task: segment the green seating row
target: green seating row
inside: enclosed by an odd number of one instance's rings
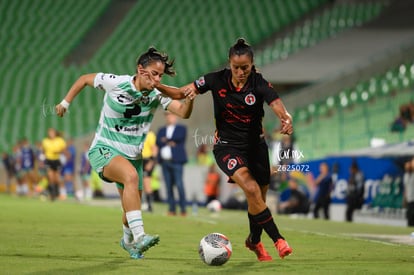
[[[109,38],[85,65],[64,67],[63,60],[77,44],[112,2],[111,0],[92,0],[88,1],[68,0],[64,1],[48,0],[33,0],[31,1],[0,1],[0,15],[2,19],[0,30],[6,42],[0,44],[2,55],[0,70],[1,79],[0,84],[1,119],[0,132],[0,150],[11,148],[18,138],[26,136],[33,142],[41,139],[45,136],[48,127],[56,127],[68,136],[76,136],[94,131],[101,104],[101,97],[94,91],[81,93],[71,107],[69,115],[62,120],[53,115],[53,106],[65,93],[71,84],[81,73],[101,71],[122,74],[135,72],[135,62],[137,55],[153,45],[160,49],[168,52],[176,61],[177,77],[173,78],[164,77],[167,84],[180,85],[196,78],[203,73],[221,66],[226,63],[228,47],[239,37],[243,36],[253,45],[259,43],[267,37],[327,0],[297,0],[293,1],[271,0],[252,1],[248,0],[181,0],[137,1]],[[157,20],[149,20],[155,16]]]
[[[414,138],[414,125],[409,125],[405,132],[399,133],[390,132],[390,125],[399,114],[399,105],[414,102],[414,62],[408,62],[389,70],[383,74],[371,77],[368,81],[362,81],[354,86],[335,93],[320,101],[313,102],[304,107],[294,110],[293,115],[298,146],[306,152],[305,157],[310,158],[321,157],[326,155],[363,147],[369,147],[372,137],[381,138],[390,144]]]
[[[376,1],[370,2],[363,2],[359,3],[350,1],[349,3],[345,2],[338,2],[331,7],[320,14],[315,15],[312,19],[307,20],[293,30],[292,32],[281,38],[277,38],[272,44],[256,54],[255,62],[258,66],[262,66],[278,60],[285,59],[292,54],[300,49],[310,47],[325,39],[329,38],[346,29],[358,26],[378,16],[384,7],[384,3]]]
[[[33,1],[0,1],[0,15],[2,19],[0,30],[5,43],[0,43],[0,51],[2,55],[0,70],[1,79],[0,84],[1,123],[0,128],[0,150],[10,150],[19,138],[26,137],[33,142],[41,139],[46,135],[48,127],[56,127],[63,131],[70,130],[70,135],[81,133],[89,123],[84,114],[73,116],[73,120],[62,121],[53,114],[53,107],[66,91],[79,73],[79,68],[75,70],[63,67],[62,62],[64,58],[79,41],[109,4],[111,0],[93,0],[84,2],[75,0],[58,1],[52,0],[35,0]],[[82,101],[91,103],[90,96],[81,96]],[[77,113],[75,107],[71,113]]]
[[[154,2],[138,2],[119,26],[106,44],[102,46],[91,61],[92,66],[103,65],[103,69],[109,70],[114,69],[125,72],[132,69],[134,59],[130,56],[145,50],[152,45],[167,52],[176,59],[177,76],[171,79],[165,78],[166,84],[177,85],[182,85],[204,73],[222,66],[226,61],[229,46],[239,37],[244,37],[253,45],[257,44],[286,25],[291,23],[305,13],[326,1],[322,0],[303,1],[305,0],[287,1],[263,0],[259,2],[247,0],[230,0],[226,1],[200,0],[164,1]],[[141,16],[145,16],[147,12],[158,14],[187,14],[192,16],[163,16],[157,20],[149,21],[136,20]]]

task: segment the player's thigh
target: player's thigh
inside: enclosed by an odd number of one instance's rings
[[[138,183],[138,174],[135,168],[130,161],[122,156],[118,155],[111,159],[111,161],[104,167],[103,172],[104,177],[116,182],[125,184],[134,183]]]

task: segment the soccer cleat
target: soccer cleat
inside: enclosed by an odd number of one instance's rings
[[[154,235],[142,234],[134,244],[133,244],[135,249],[139,251],[140,254],[142,254],[146,251],[153,246],[155,246],[159,241],[159,237],[158,235]]]
[[[260,242],[257,244],[253,244],[250,239],[250,235],[246,240],[245,242],[245,246],[256,254],[259,261],[271,261],[272,259],[271,255],[266,251],[264,247],[262,242]]]
[[[130,258],[135,259],[140,259],[145,257],[136,249],[135,248],[133,243],[129,244],[125,243],[124,239],[122,238],[121,237],[120,246],[130,254]]]
[[[290,255],[292,253],[292,249],[284,239],[278,239],[278,241],[276,241],[274,245],[278,251],[280,258],[282,259],[286,256]]]

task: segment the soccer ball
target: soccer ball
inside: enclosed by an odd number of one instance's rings
[[[220,233],[210,233],[202,238],[200,242],[199,249],[199,255],[202,261],[208,265],[219,266],[225,264],[230,258],[232,254],[232,246],[230,240],[224,235]]]
[[[207,204],[206,207],[209,211],[214,212],[219,212],[222,208],[222,206],[219,200],[213,200]]]

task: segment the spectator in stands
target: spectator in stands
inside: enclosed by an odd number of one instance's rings
[[[137,60],[135,69],[136,75],[117,75],[109,73],[91,73],[80,76],[71,87],[62,101],[56,107],[57,116],[63,116],[76,96],[87,86],[95,87],[106,92],[105,93],[99,124],[88,155],[92,167],[104,181],[116,183],[123,207],[122,219],[123,227],[123,236],[121,240],[121,247],[126,250],[132,259],[140,259],[145,251],[159,242],[159,236],[146,234],[144,230],[143,219],[141,209],[141,201],[143,181],[142,176],[142,146],[156,111],[159,106],[187,119],[192,111],[194,95],[193,93],[182,102],[165,96],[155,89],[156,84],[160,82],[163,75],[175,75],[172,62],[167,55],[162,53],[151,47],[148,51],[142,54]]]
[[[353,214],[356,209],[361,209],[364,199],[364,176],[357,163],[355,159],[351,164],[346,195],[346,221],[351,222],[353,221]]]
[[[414,121],[414,102],[409,102],[411,103],[400,105],[399,112],[399,114],[392,123],[391,126],[391,132],[404,132],[409,124],[413,123]]]
[[[289,196],[287,200],[280,202],[278,206],[278,212],[282,214],[306,214],[309,212],[310,204],[309,200],[306,194],[300,189],[296,178],[290,176],[288,183],[289,192]]]
[[[403,178],[404,190],[404,203],[406,207],[407,211],[406,210],[407,225],[410,226],[414,226],[414,158],[410,159],[412,160],[406,162],[404,167],[405,169]]]
[[[165,92],[174,93],[183,93],[182,89],[196,87],[197,92],[204,93],[211,91],[214,105],[216,129],[215,137],[216,141],[213,151],[218,165],[228,176],[230,182],[235,183],[244,191],[248,204],[249,234],[246,239],[245,244],[251,251],[255,253],[259,261],[268,261],[273,259],[265,249],[261,239],[263,229],[272,240],[281,259],[292,253],[292,249],[281,234],[265,201],[270,181],[270,164],[267,144],[264,137],[262,121],[264,115],[263,104],[267,103],[281,122],[281,133],[289,135],[293,133],[292,119],[278,95],[273,88],[271,83],[265,80],[255,67],[253,49],[243,38],[239,38],[235,44],[230,47],[228,57],[230,69],[225,69],[215,72],[208,73],[197,80],[179,89],[164,85],[159,88]]]
[[[328,221],[330,217],[329,212],[331,201],[331,193],[333,185],[332,177],[329,170],[329,166],[326,162],[322,162],[319,167],[319,174],[315,181],[316,191],[314,199],[315,206],[314,204],[313,214],[314,218],[319,218],[319,210],[321,209],[323,210],[324,218]]]
[[[410,102],[406,104],[402,104],[400,107],[400,116],[402,119],[408,123],[413,123],[414,121],[414,102]]]
[[[407,126],[407,122],[400,116],[399,116],[392,122],[391,127],[391,132],[404,132],[406,130]]]

